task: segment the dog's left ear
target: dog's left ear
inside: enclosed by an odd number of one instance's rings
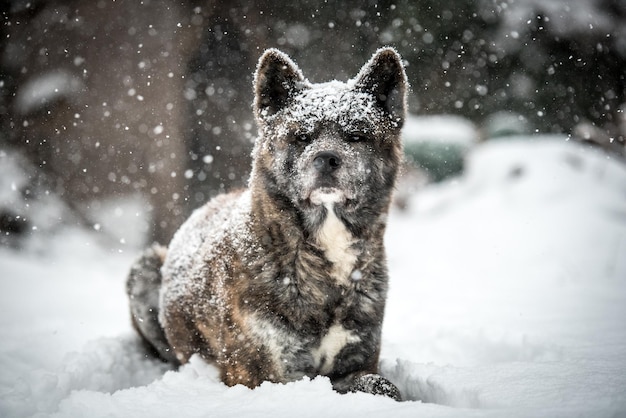
[[[275,114],[287,105],[295,93],[301,89],[305,80],[298,66],[284,53],[276,49],[268,49],[261,57],[258,64],[254,79],[255,98],[254,105],[254,109],[256,114],[260,119]]]
[[[355,79],[355,88],[372,94],[381,108],[399,122],[403,122],[406,111],[406,101],[407,87],[408,83],[401,57],[393,48],[380,48],[362,68]]]

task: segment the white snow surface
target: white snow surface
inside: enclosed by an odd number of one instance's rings
[[[215,368],[196,358],[178,370],[169,370],[163,363],[144,357],[130,323],[124,287],[126,273],[140,249],[121,244],[112,249],[96,232],[67,227],[54,236],[36,238],[48,241],[46,250],[0,248],[0,417],[8,417],[293,417],[332,416],[353,417],[626,417],[626,165],[614,157],[570,143],[563,138],[524,138],[480,144],[469,153],[466,173],[460,178],[425,188],[413,197],[406,212],[392,211],[386,238],[391,278],[381,357],[381,372],[398,385],[406,401],[398,403],[386,398],[361,393],[342,395],[333,392],[327,378],[306,379],[285,385],[266,383],[253,390],[240,386],[229,388],[220,382]]]

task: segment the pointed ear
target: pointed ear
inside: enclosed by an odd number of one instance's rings
[[[268,49],[261,57],[258,63],[254,79],[255,98],[254,105],[255,114],[260,118],[272,115],[276,113],[286,106],[293,95],[302,88],[302,82],[305,80],[300,70],[297,66],[287,55],[276,49]]]
[[[403,121],[406,113],[406,96],[408,87],[408,83],[402,60],[398,53],[392,48],[382,48],[377,51],[368,62],[361,69],[355,80],[355,88],[372,94],[376,99],[377,103],[383,110],[391,115],[398,121]]]

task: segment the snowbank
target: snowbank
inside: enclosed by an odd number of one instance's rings
[[[405,144],[411,145],[430,141],[439,142],[445,144],[455,144],[467,147],[471,146],[478,141],[478,135],[476,127],[473,123],[466,119],[459,116],[449,115],[436,115],[420,116],[409,114],[406,118],[402,136]]]
[[[65,417],[275,416],[443,417],[562,416],[620,416],[626,414],[626,275],[626,165],[601,153],[566,142],[563,138],[522,138],[480,145],[469,154],[464,177],[427,187],[411,199],[408,211],[391,215],[387,241],[392,281],[383,336],[382,372],[398,385],[408,402],[397,403],[385,398],[361,394],[337,395],[326,378],[307,379],[285,385],[265,384],[253,391],[243,387],[227,388],[219,382],[215,369],[196,358],[179,370],[168,370],[166,365],[144,357],[129,322],[124,291],[124,277],[138,249],[121,243],[114,248],[103,244],[96,232],[68,228],[47,240],[47,251],[0,249],[0,331],[0,417],[54,416]]]

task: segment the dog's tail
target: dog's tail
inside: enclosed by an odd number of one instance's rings
[[[142,338],[149,352],[165,361],[177,364],[178,362],[169,345],[165,333],[158,320],[159,312],[159,295],[161,284],[161,270],[167,249],[155,243],[139,257],[133,265],[127,279],[126,288],[129,299],[132,324]]]

